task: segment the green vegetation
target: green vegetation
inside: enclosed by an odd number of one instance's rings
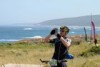
[[[0,43],[0,65],[2,64],[13,63],[19,64],[17,63],[26,64],[42,64],[39,59],[48,60],[50,60],[51,56],[52,57],[54,49],[54,46],[53,45],[49,43],[39,42],[18,42],[14,43]],[[68,67],[100,67],[100,46],[96,47],[92,44],[91,45],[85,42],[78,44],[73,42],[73,43],[70,49],[69,48],[69,53],[73,54],[75,58],[72,60],[68,60],[67,65],[68,63]],[[47,64],[43,64],[46,66],[44,67],[49,67],[49,64],[45,65]],[[94,55],[92,56],[91,57],[91,52]],[[84,57],[85,56],[87,57]]]
[[[51,53],[53,53],[52,50],[52,45],[50,45],[46,43],[28,43],[22,42],[24,43],[20,42],[18,43],[0,43],[0,64],[13,63],[28,63],[33,64],[31,63],[37,64],[39,64],[42,63],[38,60],[41,58],[43,58],[47,59],[44,57],[48,57],[46,58],[50,57],[49,54],[52,55]]]
[[[96,45],[95,47],[93,47],[79,55],[86,57],[97,55],[100,55],[100,46],[97,47]]]

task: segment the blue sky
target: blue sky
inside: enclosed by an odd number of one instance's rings
[[[0,25],[14,24],[27,23],[36,23],[48,20],[55,19],[63,18],[76,17],[80,16],[91,15],[91,12],[94,16],[95,15],[99,14],[100,16],[100,0],[0,0]]]

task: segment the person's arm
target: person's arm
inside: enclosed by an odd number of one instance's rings
[[[71,44],[67,42],[66,41],[63,37],[60,36],[60,34],[57,34],[58,39],[59,38],[66,48],[69,48]]]
[[[66,41],[62,36],[60,39],[62,43],[63,43],[66,48],[68,48],[72,45],[70,43],[66,42]]]
[[[50,40],[51,35],[47,35],[49,36],[45,37],[45,42],[49,42]]]
[[[58,32],[58,30],[59,29],[56,28],[52,29],[49,35],[44,39],[46,41],[44,42],[49,42],[50,41],[50,37]]]

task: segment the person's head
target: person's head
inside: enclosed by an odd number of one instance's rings
[[[69,33],[69,28],[66,26],[61,26],[60,29],[60,35],[64,37],[67,36],[65,35]]]

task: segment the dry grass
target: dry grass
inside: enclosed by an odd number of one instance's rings
[[[49,45],[44,43],[44,44],[39,43],[35,44],[20,44],[16,43],[18,44],[4,45],[0,45],[0,64],[17,63],[16,64],[20,63],[21,64],[25,63],[23,64],[41,64],[40,60],[38,59],[44,59],[49,60],[51,58],[53,51],[53,50],[52,46]],[[39,45],[40,44],[42,45]]]
[[[69,60],[68,63],[68,67],[100,67],[100,55],[95,55],[97,56],[87,57],[89,58],[84,57],[86,58],[82,57],[77,57],[73,60]]]
[[[0,43],[0,65],[3,64],[13,63],[16,64],[42,64],[39,59],[48,60],[50,60],[51,56],[52,58],[53,51],[54,49],[52,45],[48,43],[38,42],[33,42],[31,43],[27,42],[29,43],[25,42],[18,42],[16,43],[10,43],[4,44],[6,43]],[[80,43],[82,44],[78,45],[73,44],[71,48],[70,47],[69,52],[73,54],[75,57],[76,58],[72,60],[68,60],[67,65],[68,63],[68,67],[100,67],[100,55],[98,55],[87,57],[82,57],[78,55],[85,51],[90,49],[90,48],[94,46],[94,45],[91,44],[90,46],[88,43],[84,42],[85,43]],[[49,67],[49,64],[48,64],[46,65],[45,66],[45,67]]]

